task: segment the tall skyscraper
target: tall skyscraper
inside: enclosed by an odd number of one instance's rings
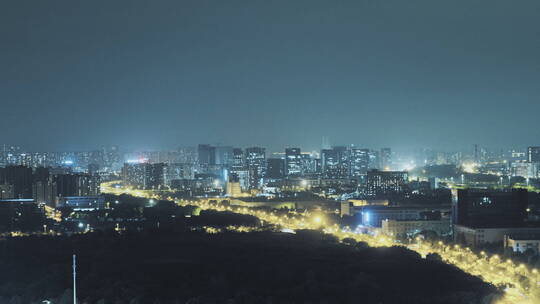
[[[351,166],[350,149],[344,146],[336,146],[331,149],[325,149],[321,151],[321,155],[323,175],[327,178],[337,178],[341,179],[350,177],[351,173]]]
[[[344,146],[336,146],[332,148],[337,152],[339,163],[339,178],[346,178],[350,177],[351,173],[351,160],[350,155],[351,151],[348,147]]]
[[[235,175],[239,181],[241,188],[245,190],[249,189],[249,176],[248,171],[246,167],[246,156],[242,148],[233,148],[233,157],[229,172],[230,175]]]
[[[270,158],[267,160],[267,164],[266,177],[270,179],[281,179],[285,177],[285,168],[286,168],[285,164],[285,160],[284,160],[280,158]]]
[[[231,171],[235,171],[233,172],[244,170],[245,166],[245,156],[243,150],[240,148],[233,148],[232,153],[232,158]]]
[[[145,166],[145,175],[144,188],[147,189],[157,190],[164,186],[165,184],[166,175],[167,171],[166,172],[167,165],[163,163],[150,164],[146,163]]]
[[[367,174],[367,172],[369,168],[369,149],[360,149],[354,148],[352,149],[351,150],[351,174],[354,178],[355,177],[361,176]]]
[[[285,158],[286,174],[289,176],[296,175],[300,175],[302,172],[302,161],[301,152],[300,148],[286,148],[285,153]]]
[[[321,160],[322,172],[325,178],[337,178],[339,175],[339,159],[337,151],[336,151],[332,149],[324,149],[322,150],[321,151]]]
[[[540,161],[540,146],[532,146],[527,148],[527,158],[528,162],[533,163],[539,163]]]
[[[250,189],[255,189],[259,188],[262,184],[262,179],[265,175],[266,167],[266,159],[265,148],[259,147],[251,147],[245,149],[245,156],[246,168],[248,172],[249,179],[248,183]]]
[[[313,174],[318,173],[318,169],[320,169],[320,164],[319,160],[314,157],[310,154],[301,154],[301,174]]]
[[[125,163],[122,169],[122,178],[123,182],[130,186],[139,188],[143,188],[144,184],[145,163],[140,163],[136,162],[134,163]]]
[[[204,166],[215,165],[216,163],[215,154],[216,156],[216,148],[210,145],[206,144],[199,144],[198,147],[198,161],[199,165]]]

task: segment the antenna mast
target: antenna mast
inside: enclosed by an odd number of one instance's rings
[[[73,254],[73,304],[77,304],[76,291],[76,256],[77,255]]]

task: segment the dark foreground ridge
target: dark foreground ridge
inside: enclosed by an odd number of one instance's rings
[[[346,245],[316,231],[302,231],[295,235],[270,232],[208,234],[203,232],[152,232],[140,233],[133,232],[122,235],[101,232],[70,237],[36,237],[8,239],[0,242],[0,304],[40,303],[44,298],[60,304],[71,303],[71,279],[71,252],[77,252],[79,263],[79,303],[119,304],[152,303],[406,303],[489,303],[497,292],[495,288],[453,267],[436,261],[423,259],[413,252],[403,248],[370,248],[362,244]]]

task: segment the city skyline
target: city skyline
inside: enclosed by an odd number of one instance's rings
[[[540,137],[536,114],[540,109],[538,81],[540,45],[537,31],[540,21],[536,13],[540,5],[534,1],[522,1],[518,4],[501,1],[442,3],[416,0],[407,2],[346,1],[336,5],[322,1],[224,4],[216,1],[176,2],[114,1],[35,3],[31,7],[19,2],[3,2],[1,12],[1,35],[6,43],[0,51],[2,88],[0,96],[4,110],[8,112],[0,122],[0,127],[10,131],[3,134],[2,141],[36,149],[85,149],[91,146],[116,144],[141,149],[223,142],[239,146],[264,144],[274,149],[293,144],[311,149],[319,148],[322,136],[331,137],[333,145],[355,142],[368,146],[395,148],[417,146],[444,149],[482,145],[529,146]]]
[[[381,151],[385,149],[391,149],[392,153],[398,153],[402,155],[408,155],[420,153],[461,153],[465,155],[472,155],[479,152],[503,155],[509,155],[513,153],[527,153],[527,149],[531,147],[538,147],[538,144],[530,144],[523,146],[487,146],[476,144],[460,147],[455,147],[447,149],[426,146],[406,147],[380,146],[371,146],[351,143],[333,144],[326,142],[312,148],[307,147],[297,144],[290,144],[281,146],[273,147],[263,143],[261,144],[249,143],[245,145],[236,145],[228,143],[220,143],[201,142],[193,144],[173,144],[149,147],[137,147],[114,144],[105,144],[78,146],[76,145],[61,145],[54,147],[46,148],[40,147],[32,148],[33,145],[19,145],[11,143],[0,143],[0,152],[7,153],[14,151],[18,153],[78,153],[100,151],[104,151],[112,149],[117,149],[123,153],[130,154],[157,152],[170,152],[186,150],[196,150],[199,145],[207,145],[216,147],[245,149],[255,147],[264,147],[269,155],[284,156],[287,149],[300,149],[303,154],[319,154],[322,150],[340,147],[351,149],[364,149],[376,151]]]
[[[16,1],[0,2],[0,130],[0,304],[132,304],[151,303],[174,304],[285,304],[325,303],[402,304],[540,304],[540,62],[540,0],[439,0],[293,0],[194,0],[98,0]]]

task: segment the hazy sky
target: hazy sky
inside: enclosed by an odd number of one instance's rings
[[[18,144],[34,149],[84,148],[105,144],[117,144],[143,148],[215,143],[244,146],[257,144],[275,148],[296,144],[307,149],[320,148],[322,135],[328,136],[333,144],[353,143],[370,147],[430,146],[441,148],[479,144],[489,146],[526,146],[540,143],[540,0],[465,0],[439,1],[435,0],[273,1],[209,1],[199,0],[185,1],[83,0],[47,1],[6,0],[0,2],[0,142]]]

